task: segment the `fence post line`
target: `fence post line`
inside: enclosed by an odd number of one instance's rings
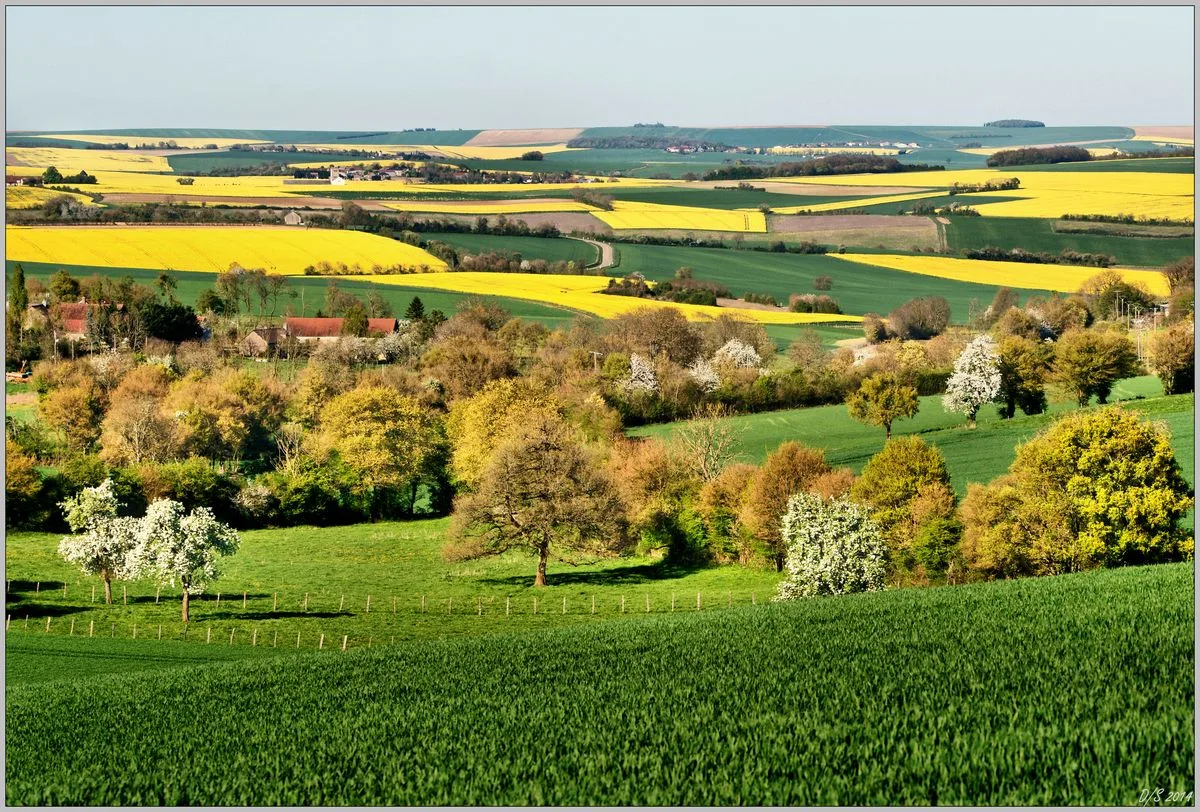
[[[115,623],[113,623],[111,627],[110,636],[110,637],[115,638]]]
[[[46,630],[45,628],[46,633],[48,633],[50,629],[51,622],[51,618],[47,616],[46,623]]]
[[[482,599],[477,597],[477,615],[482,616]]]
[[[394,616],[396,613],[396,597],[392,595],[392,612]]]
[[[40,595],[40,581],[37,581],[35,585],[35,595]]]
[[[63,594],[64,600],[67,596],[67,586],[64,582],[63,590]]]
[[[123,600],[123,605],[127,605],[127,588],[125,584],[122,584]]]
[[[221,597],[221,593],[217,591],[216,600],[216,608],[219,609],[219,606]]]
[[[533,614],[536,615],[537,613],[537,608],[538,604],[537,599],[535,596],[533,599]]]
[[[29,619],[28,614],[26,614],[24,620],[24,630],[28,630],[28,623]]]
[[[671,611],[674,612],[675,610],[675,600],[676,598],[675,593],[672,592],[671,597]]]
[[[368,639],[368,648],[370,649],[372,646],[373,640],[373,636],[369,636]]]

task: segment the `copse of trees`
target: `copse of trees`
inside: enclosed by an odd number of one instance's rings
[[[1093,156],[1087,149],[1075,146],[1053,146],[1051,147],[1029,147],[998,151],[987,158],[987,165],[991,167],[1053,164],[1067,162],[1082,162],[1092,160]]]
[[[757,179],[771,177],[789,177],[876,173],[892,173],[943,170],[944,166],[938,165],[902,163],[893,157],[865,154],[836,154],[805,161],[754,165],[740,162],[706,172],[702,179],[719,181]]]

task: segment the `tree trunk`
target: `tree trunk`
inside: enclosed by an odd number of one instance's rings
[[[112,603],[111,579],[107,571],[102,571],[101,575],[104,587],[105,599],[106,604],[111,605]]]
[[[539,562],[534,587],[546,587],[546,566],[548,554],[548,544],[543,544],[539,550]]]
[[[182,620],[185,624],[189,622],[189,593],[185,585],[182,592]]]
[[[885,432],[885,440],[890,439],[891,435],[891,422],[884,424]]]
[[[775,557],[776,571],[779,572],[783,572],[784,568],[785,560],[786,556],[778,553]]]

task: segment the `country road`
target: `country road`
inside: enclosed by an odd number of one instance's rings
[[[600,253],[600,263],[587,266],[590,269],[604,270],[612,266],[614,262],[614,253],[612,244],[579,237],[570,236],[566,238],[577,240],[591,245],[599,249]]]

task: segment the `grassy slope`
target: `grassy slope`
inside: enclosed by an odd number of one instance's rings
[[[1024,218],[952,217],[945,228],[950,249],[957,252],[988,246],[1010,249],[1018,247],[1031,251],[1057,254],[1064,249],[1115,256],[1121,264],[1142,266],[1161,267],[1183,257],[1194,255],[1195,241],[1189,238],[1128,237],[1103,235],[1056,233],[1052,229],[1053,220],[1046,219]]]
[[[1194,158],[1188,157],[1178,158],[1112,160],[1079,162],[1072,162],[1044,165],[1013,167],[1023,172],[1040,171],[1078,172],[1082,171],[1103,172],[1145,172],[1194,173]]]
[[[391,304],[396,315],[402,315],[412,297],[416,295],[422,299],[426,310],[439,309],[450,316],[460,303],[471,296],[449,292],[381,285],[355,280],[351,277],[336,277],[338,287],[361,297],[374,290]],[[80,280],[95,274],[117,277],[128,275],[141,284],[153,286],[161,271],[141,269],[122,269],[21,262],[27,277],[46,283],[55,271],[63,267]],[[576,314],[559,308],[513,298],[480,296],[506,309],[514,316],[543,323],[552,328],[570,322]],[[305,315],[313,316],[324,303],[324,295],[330,278],[295,276],[289,278],[289,285],[298,292],[297,298],[290,301],[299,315],[302,304]],[[179,283],[175,294],[186,304],[193,304],[202,291],[213,287],[216,274],[200,272],[180,272],[173,274]],[[11,273],[14,262],[6,260],[6,270]],[[281,311],[289,300],[281,300]]]
[[[1189,790],[1194,782],[1194,569],[1183,564],[952,588],[901,591],[738,609],[718,616],[678,616],[552,632],[318,655],[42,685],[10,685],[6,692],[6,799],[9,804],[266,805],[800,805],[965,804],[1132,805],[1145,785]]]
[[[886,313],[914,297],[942,295],[950,302],[953,322],[959,323],[967,321],[971,299],[977,300],[983,308],[994,298],[995,287],[913,274],[846,262],[821,255],[776,254],[726,249],[702,249],[620,244],[621,262],[616,272],[623,275],[637,271],[654,280],[670,279],[680,266],[692,267],[696,279],[724,284],[737,296],[750,292],[771,294],[785,302],[790,293],[813,293],[813,278],[824,274],[834,279],[831,294],[845,313],[860,315],[867,312]],[[1022,299],[1034,292],[1017,290]]]
[[[361,135],[366,131],[263,130],[197,128],[127,128],[123,129],[58,131],[31,131],[25,135],[37,134],[134,135],[167,139],[189,137],[236,138],[291,144],[337,144],[344,143],[349,147],[359,144],[397,144],[458,146],[465,143],[479,133],[479,130],[463,130],[416,132],[390,132],[364,137],[343,137]]]
[[[1015,456],[1014,446],[1033,437],[1056,417],[1074,407],[1072,403],[1061,401],[1053,403],[1049,414],[1037,416],[1019,415],[1010,421],[1001,420],[991,406],[981,410],[976,431],[966,430],[964,417],[944,411],[940,396],[921,397],[921,410],[915,418],[895,422],[893,429],[895,435],[919,434],[927,442],[940,448],[945,456],[956,493],[963,495],[969,482],[987,482],[1005,472]],[[747,461],[758,462],[787,439],[825,450],[831,464],[850,467],[857,472],[884,445],[884,430],[851,420],[844,404],[820,407],[738,416],[729,420],[739,439],[740,452]],[[1176,452],[1188,482],[1194,482],[1194,395],[1163,397],[1159,380],[1150,376],[1123,381],[1114,388],[1112,399],[1145,398],[1131,401],[1129,405],[1155,419],[1166,421],[1173,435]],[[637,428],[629,433],[640,436],[669,437],[677,423]]]
[[[344,160],[355,159],[353,155],[329,154],[302,152],[289,153],[285,152],[222,151],[172,155],[167,158],[172,170],[177,173],[206,173],[215,169],[245,168],[258,166],[265,163],[279,165],[306,162]]]

